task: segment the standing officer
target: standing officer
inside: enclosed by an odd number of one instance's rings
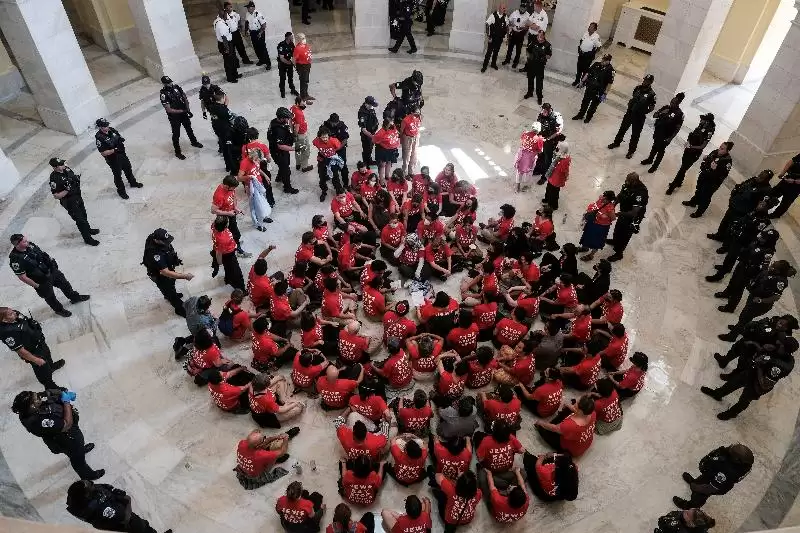
[[[778,176],[779,182],[772,190],[770,195],[781,198],[780,204],[770,216],[773,218],[779,218],[785,213],[800,194],[800,154],[798,154],[787,162]]]
[[[226,78],[229,83],[238,83],[238,80],[242,75],[238,73],[238,68],[239,64],[234,51],[232,41],[233,35],[227,21],[227,13],[222,8],[218,12],[218,16],[214,21],[213,25],[218,45],[218,49],[223,58],[223,63],[226,74]]]
[[[717,275],[706,277],[706,281],[714,282],[722,279],[727,273],[731,271],[750,244],[756,241],[760,233],[771,227],[768,212],[777,202],[774,198],[767,196],[760,199],[755,209],[733,221],[728,229],[723,246],[716,250],[717,253],[725,253],[726,257],[721,265],[714,265],[717,270]]]
[[[276,118],[272,119],[270,123],[267,135],[270,152],[278,168],[278,172],[275,181],[283,183],[283,191],[288,194],[296,194],[300,191],[291,185],[291,175],[290,152],[294,151],[294,135],[290,124],[293,116],[291,111],[284,107],[279,107],[276,112]]]
[[[181,125],[183,126],[188,136],[193,147],[202,148],[202,144],[198,142],[194,134],[191,124],[191,119],[193,115],[190,109],[188,98],[181,87],[173,82],[169,76],[162,76],[161,81],[164,86],[160,92],[160,97],[161,103],[165,110],[170,123],[172,134],[172,141],[176,157],[184,161],[186,158],[182,153],[179,142]]]
[[[541,124],[541,129],[540,133],[544,139],[544,143],[542,151],[539,155],[534,169],[532,173],[535,175],[541,174],[542,176],[538,182],[539,185],[544,184],[546,180],[544,176],[552,161],[553,155],[558,142],[564,139],[562,132],[564,124],[563,118],[560,112],[554,111],[550,103],[545,102],[536,120]]]
[[[68,489],[67,502],[67,511],[77,518],[92,525],[95,529],[133,533],[157,533],[146,520],[132,512],[131,499],[124,491],[107,484],[96,484],[86,480],[74,482]],[[170,528],[164,533],[173,533]]]
[[[775,248],[780,236],[778,232],[770,226],[758,234],[754,242],[749,244],[741,253],[727,286],[724,290],[714,294],[715,298],[727,299],[726,304],[717,308],[720,312],[733,313],[740,302],[746,288],[760,273],[768,268],[776,252]],[[706,281],[716,281],[717,276],[706,277]]]
[[[536,39],[530,42],[527,47],[527,60],[524,69],[527,73],[528,82],[527,87],[527,91],[523,98],[527,99],[532,97],[535,88],[538,104],[541,105],[543,100],[543,86],[544,72],[547,61],[552,55],[552,49],[551,45],[546,39],[544,31],[539,31]]]
[[[656,95],[651,86],[655,77],[651,74],[647,74],[643,79],[643,83],[634,88],[631,99],[628,101],[627,109],[617,133],[612,143],[608,145],[608,149],[614,149],[620,146],[628,129],[632,128],[626,159],[631,159],[638,146],[639,139],[647,116],[654,108],[656,104]]]
[[[339,140],[342,146],[336,153],[343,160],[343,166],[339,169],[341,174],[341,183],[345,188],[349,188],[349,171],[347,167],[347,145],[349,137],[349,132],[348,128],[340,119],[337,113],[332,113],[327,121],[323,121],[323,126],[329,130],[331,136]]]
[[[250,61],[245,48],[240,29],[241,25],[241,18],[238,12],[234,11],[231,2],[224,2],[224,9],[227,16],[225,21],[232,35],[232,42],[242,59],[242,63],[248,65],[253,63]]]
[[[762,171],[756,176],[750,178],[734,186],[730,195],[728,207],[715,233],[707,234],[707,238],[721,242],[726,242],[731,224],[737,220],[751,213],[765,197],[769,195],[770,187],[770,181],[774,174],[771,170],[767,169]]]
[[[238,171],[232,151],[231,130],[231,113],[227,105],[227,96],[220,90],[213,94],[213,101],[207,106],[207,110],[210,115],[212,128],[218,139],[218,148],[224,159],[226,170],[229,174],[234,174]]]
[[[667,147],[680,130],[684,119],[684,113],[679,107],[686,95],[681,92],[674,96],[668,105],[661,108],[654,115],[655,122],[654,124],[653,143],[650,154],[646,159],[640,162],[644,165],[653,164],[648,170],[648,173],[654,173],[657,169],[665,153]]]
[[[411,76],[399,82],[393,83],[389,87],[393,99],[397,99],[396,89],[401,89],[400,106],[394,116],[395,123],[399,126],[402,120],[408,113],[408,109],[415,108],[421,109],[424,105],[424,99],[421,90],[424,80],[422,71],[414,70]]]
[[[147,237],[145,244],[142,263],[146,268],[148,277],[156,284],[163,296],[173,307],[176,314],[186,317],[182,299],[183,294],[176,291],[176,279],[192,280],[194,276],[190,273],[179,272],[174,269],[183,264],[172,244],[174,237],[163,228],[158,228]]]
[[[94,443],[85,443],[84,436],[79,426],[78,410],[73,408],[68,399],[70,395],[74,398],[74,393],[63,392],[58,389],[35,393],[30,391],[20,392],[13,400],[12,409],[28,432],[42,439],[52,453],[67,455],[74,471],[84,480],[95,480],[106,474],[104,469],[94,470],[87,464],[85,455],[94,449]]]
[[[583,78],[584,74],[588,71],[596,56],[596,52],[602,47],[602,41],[597,31],[598,26],[596,22],[591,22],[588,27],[586,32],[581,38],[578,44],[578,55],[576,69],[576,76],[572,86],[578,86]]]
[[[251,0],[246,6],[248,13],[245,23],[245,27],[249,32],[254,50],[259,60],[256,64],[256,66],[266,65],[266,71],[271,70],[271,63],[265,41],[266,19],[259,11],[255,9],[255,3]]]
[[[613,245],[614,253],[607,260],[612,262],[621,260],[628,244],[634,233],[638,233],[640,224],[644,217],[649,199],[648,189],[641,181],[637,172],[631,172],[626,177],[625,182],[615,201],[619,208],[616,218],[613,236],[607,243]]]
[[[609,90],[615,79],[615,71],[611,63],[612,57],[609,53],[603,56],[602,61],[594,63],[583,76],[580,81],[580,85],[585,86],[585,91],[579,112],[571,120],[577,120],[584,119],[584,123],[589,123],[601,102],[605,101]]]
[[[87,215],[80,189],[80,175],[76,175],[71,168],[67,167],[64,160],[60,158],[52,158],[49,162],[53,170],[50,176],[50,187],[52,196],[58,200],[75,222],[86,244],[93,246],[99,245],[99,241],[91,237],[99,233],[99,229],[93,229],[88,222]]]
[[[373,157],[373,150],[374,144],[372,140],[373,135],[376,133],[380,126],[376,111],[378,103],[373,96],[367,96],[358,111],[358,125],[360,130],[360,134],[362,147],[362,161],[368,166],[376,164]]]
[[[34,288],[38,295],[44,299],[57,315],[68,317],[73,314],[64,308],[57,298],[54,292],[54,287],[58,287],[73,304],[89,300],[90,295],[82,295],[75,291],[64,275],[59,269],[57,262],[35,244],[29,241],[21,234],[13,234],[10,238],[13,247],[9,255],[10,266],[15,275],[24,283]]]
[[[701,164],[700,172],[697,179],[696,189],[692,198],[681,203],[686,206],[696,207],[696,211],[691,214],[690,218],[700,218],[709,206],[714,194],[719,188],[729,174],[732,164],[732,159],[728,151],[733,147],[734,142],[724,142],[716,149],[711,151],[704,159]]]
[[[529,20],[529,16],[526,11],[527,5],[524,0],[520,5],[519,9],[513,11],[508,18],[509,24],[509,31],[506,57],[501,65],[511,64],[512,52],[514,53],[512,68],[516,69],[518,65],[522,48],[527,31]]]
[[[417,47],[412,33],[413,19],[415,4],[414,0],[398,0],[396,15],[393,24],[398,24],[397,33],[397,39],[392,47],[387,50],[393,53],[397,53],[404,40],[407,39],[410,47],[406,53],[413,54],[417,52]]]
[[[288,77],[288,84],[291,94],[295,96],[300,96],[295,88],[293,79],[294,75],[294,65],[293,58],[295,45],[294,45],[292,32],[286,32],[285,39],[277,45],[277,57],[279,76],[279,87],[281,98],[286,98],[285,85]]]
[[[131,164],[127,156],[124,144],[125,140],[116,129],[110,127],[109,123],[105,118],[101,118],[96,121],[96,125],[99,129],[95,136],[96,144],[98,150],[101,154],[112,171],[116,188],[119,196],[124,199],[129,199],[122,178],[123,171],[129,183],[130,187],[137,188],[143,187],[142,183],[136,181],[132,171]]]
[[[703,506],[711,495],[724,495],[729,491],[750,472],[754,461],[752,451],[746,446],[739,443],[725,447],[719,447],[708,454],[699,463],[700,476],[696,478],[692,477],[687,471],[682,474],[682,479],[689,484],[691,491],[691,497],[688,501],[678,497],[673,497],[674,504],[681,509],[698,508]]]
[[[714,115],[711,112],[700,116],[700,124],[689,134],[682,157],[682,161],[681,166],[675,177],[669,185],[666,194],[671,195],[678,188],[682,185],[687,170],[692,167],[694,163],[700,159],[703,151],[712,137],[715,131]]]
[[[486,19],[486,32],[488,39],[487,49],[481,71],[485,73],[491,56],[491,67],[496,70],[498,69],[496,62],[503,40],[508,30],[508,19],[505,6],[503,5],[500,10],[496,10]]]
[[[218,85],[212,84],[209,76],[203,73],[201,80],[201,86],[199,90],[199,97],[203,118],[207,120],[208,116],[207,111],[209,107],[214,101],[214,95],[218,92],[224,93]],[[225,103],[227,106],[227,96],[225,96]]]
[[[7,307],[0,307],[0,335],[2,335],[3,343],[11,350],[17,353],[19,358],[31,365],[34,375],[42,386],[46,389],[59,389],[53,380],[53,372],[63,367],[66,362],[62,359],[53,362],[50,350],[43,333],[41,325],[35,320],[17,311]]]

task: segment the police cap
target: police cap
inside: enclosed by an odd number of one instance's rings
[[[282,119],[291,119],[293,116],[292,112],[288,109],[284,107],[279,107],[276,112],[276,114],[277,118]]]
[[[367,96],[365,99],[365,103],[371,106],[377,107],[378,103],[376,99],[372,96]]]
[[[655,81],[654,80],[654,76],[652,74],[648,74],[644,77],[644,81],[651,82]]]
[[[56,167],[64,165],[65,161],[65,160],[60,158],[54,157],[55,158],[51,158],[49,162],[50,166],[55,168]]]
[[[104,118],[98,118],[95,123],[96,127],[100,128],[103,127],[108,127],[110,124],[108,120]]]
[[[168,243],[170,243],[175,239],[166,229],[162,228],[158,228],[152,234],[154,239]]]
[[[10,242],[14,245],[18,244],[24,237],[24,235],[20,234],[16,233],[18,234],[12,234],[10,237]]]
[[[423,81],[423,76],[422,72],[418,70],[414,70],[412,73],[412,78],[417,84],[422,85]]]
[[[707,113],[700,116],[701,121],[702,120],[706,120],[714,123],[715,117],[713,113]]]
[[[165,75],[166,76],[162,76],[161,79],[162,84],[169,84],[173,83],[173,82],[170,77]]]

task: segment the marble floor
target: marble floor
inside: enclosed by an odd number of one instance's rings
[[[91,134],[72,138],[41,129],[10,153],[15,162],[24,153],[23,181],[0,208],[1,243],[20,231],[57,258],[74,287],[93,296],[88,303],[71,306],[73,317],[59,318],[6,268],[0,279],[0,304],[31,312],[43,325],[55,357],[68,361],[55,379],[77,392],[85,436],[98,444],[89,463],[108,470],[104,480],[130,492],[136,510],[160,530],[170,527],[177,533],[278,531],[273,505],[295,473],[252,493],[243,491],[232,474],[236,442],[252,428],[251,419],[222,413],[210,403],[207,392],[194,386],[171,355],[172,338],[185,333],[185,323],[171,311],[139,265],[144,238],[159,225],[170,230],[185,265],[197,277],[178,286],[187,295],[210,294],[218,313],[230,290],[209,275],[209,198],[224,172],[209,125],[197,116],[193,124],[204,149],[186,148],[186,162],[172,157],[168,125],[157,99],[157,83],[129,72],[105,86],[116,99],[110,120],[125,135],[136,175],[145,185],[124,202],[116,196],[107,167],[96,152]],[[715,338],[733,318],[715,311],[714,286],[701,279],[714,265],[714,244],[705,238],[722,216],[731,184],[744,178],[735,171],[703,219],[694,220],[680,203],[690,195],[695,175],[692,171],[683,190],[668,198],[662,193],[680,163],[682,131],[657,173],[643,177],[652,195],[647,218],[624,260],[615,264],[612,285],[623,291],[632,348],[646,352],[652,361],[646,389],[625,407],[624,429],[610,436],[597,437],[591,450],[580,459],[581,491],[577,501],[549,506],[534,501],[526,519],[506,531],[614,533],[652,530],[656,518],[671,509],[670,496],[687,494],[679,473],[695,469],[698,458],[719,445],[740,441],[754,448],[756,460],[752,473],[727,496],[711,500],[705,509],[718,520],[717,532],[754,531],[800,524],[797,407],[800,379],[794,374],[733,422],[721,423],[714,417],[730,400],[720,405],[698,392],[701,384],[718,384],[712,353],[728,346]],[[315,52],[310,91],[318,99],[306,112],[312,130],[334,111],[353,129],[358,106],[369,93],[385,105],[388,84],[419,68],[424,72],[426,102],[420,156],[435,171],[451,160],[458,174],[478,187],[481,220],[494,215],[502,203],[515,203],[519,220],[531,219],[543,193],[542,187],[518,196],[512,193],[512,163],[519,133],[539,112],[534,102],[522,100],[524,76],[507,70],[481,74],[475,57],[430,50],[412,59],[379,51],[337,50]],[[646,126],[637,158],[626,161],[623,150],[606,151],[620,120],[627,90],[612,95],[589,125],[569,120],[582,99],[565,76],[548,74],[545,98],[567,117],[566,131],[575,158],[556,223],[560,243],[578,240],[584,207],[606,189],[618,190],[627,171],[644,169],[636,159],[649,148],[650,125]],[[65,490],[76,479],[65,458],[53,455],[28,435],[8,409],[0,411],[0,514],[63,524],[77,523],[64,509]],[[279,247],[270,257],[271,270],[289,268],[300,237],[315,213],[329,214],[328,204],[319,204],[315,173],[294,175],[299,196],[276,195],[275,223],[263,234],[242,220],[246,249],[256,252],[272,243]],[[338,503],[332,418],[311,401],[289,453],[304,466],[300,480],[325,494],[330,510]],[[99,248],[84,247],[72,221],[48,193],[46,160],[60,154],[82,175],[90,222],[101,230]],[[263,132],[277,107],[289,103],[276,95],[277,72],[249,67],[239,85],[225,85],[233,111],[243,114]],[[10,354],[0,360],[0,402],[7,406],[18,391],[38,387],[29,369]],[[783,237],[777,255],[797,264],[800,253],[797,223],[787,218],[775,224]],[[373,509],[402,507],[402,498],[414,491],[427,495],[428,488],[405,489],[387,480]],[[37,123],[20,108],[19,130],[0,128],[0,142],[14,143],[35,129]],[[223,80],[219,57],[198,44],[202,67],[217,81]],[[774,310],[796,314],[800,283],[795,279]],[[527,417],[518,437],[534,453],[546,451]],[[466,532],[498,529],[483,506]],[[224,354],[238,362],[250,362],[249,345],[224,344]],[[457,278],[444,286],[456,295]],[[197,84],[183,85],[193,99]]]

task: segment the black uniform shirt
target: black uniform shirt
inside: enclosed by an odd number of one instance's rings
[[[52,195],[67,191],[69,193],[60,200],[63,200],[80,194],[80,178],[75,174],[71,168],[66,167],[62,173],[55,170],[51,173],[49,182]]]
[[[548,115],[541,113],[538,115],[537,120],[541,125],[541,129],[540,134],[546,139],[556,133],[557,129],[563,127],[563,118],[560,113],[553,110],[551,110]]]
[[[37,393],[45,398],[36,411],[24,417],[21,417],[21,421],[25,428],[32,434],[42,438],[46,441],[63,434],[63,429],[65,424],[64,417],[64,407],[62,403],[49,396],[47,392]]]
[[[759,298],[771,298],[775,296],[780,296],[784,290],[788,285],[788,279],[784,276],[777,275],[766,270],[756,276],[749,290],[752,297]]]
[[[641,220],[644,216],[649,199],[648,188],[640,181],[631,186],[625,185],[624,184],[615,201],[619,207],[621,212],[628,212],[636,208],[640,208],[638,215],[634,216],[635,220]]]
[[[207,109],[214,101],[213,95],[221,90],[219,86],[212,84],[209,87],[201,86],[199,90],[199,99]]]
[[[769,266],[775,253],[775,246],[762,246],[756,242],[749,246],[744,253],[744,257],[741,259],[744,263],[747,279],[752,279]]]
[[[778,381],[788,376],[795,366],[795,361],[792,355],[785,355],[779,356],[766,354],[756,357],[754,362],[756,367],[761,369],[763,376],[772,383],[768,386],[769,390]]]
[[[40,283],[44,282],[51,273],[57,269],[57,265],[53,259],[46,253],[30,241],[25,251],[19,251],[13,247],[9,255],[9,260],[10,266],[15,275],[19,276],[24,274],[35,282]]]
[[[334,127],[328,119],[322,124],[330,130],[330,135],[335,138],[339,140],[342,144],[344,149],[345,142],[349,139],[349,134],[348,127],[340,120]]]
[[[143,261],[145,267],[149,276],[159,276],[162,269],[167,269],[174,270],[180,263],[177,253],[171,244],[162,245],[153,242],[151,246],[146,246]]]
[[[213,130],[219,136],[225,139],[230,135],[231,125],[231,114],[227,106],[223,103],[215,101],[206,106],[207,111],[210,116]]]
[[[715,491],[714,494],[720,495],[725,494],[733,488],[735,484],[746,476],[751,468],[734,463],[730,458],[726,447],[720,447],[711,452],[700,461],[700,470],[707,478],[710,484]]]
[[[702,146],[709,142],[715,132],[715,125],[713,122],[701,121],[699,125],[690,133],[687,139],[688,143],[693,146]]]
[[[768,182],[760,182],[756,177],[752,177],[733,187],[729,201],[729,208],[740,213],[747,213],[754,209],[762,198],[767,195],[771,188]]]
[[[598,62],[593,63],[588,72],[585,84],[589,88],[599,91],[605,89],[605,87],[613,83],[615,78],[615,71],[612,65],[598,61]]]
[[[496,11],[490,15],[492,22],[488,24],[489,26],[489,36],[494,40],[502,40],[506,34],[508,29],[508,17]]]
[[[33,319],[15,311],[17,315],[16,321],[10,323],[0,322],[0,337],[5,345],[13,351],[19,351],[22,347],[31,352],[38,348],[44,338],[41,329],[41,325]]]
[[[678,132],[683,124],[684,114],[680,108],[667,105],[659,109],[655,115],[654,136],[669,139],[673,138]]]
[[[277,46],[277,55],[291,62],[293,59],[293,54],[295,46],[294,43],[287,43],[285,40],[280,42]],[[279,65],[290,66],[280,61],[279,60]]]
[[[378,130],[380,126],[376,111],[370,106],[366,104],[362,104],[358,112],[358,123],[359,129],[365,129],[373,134]]]
[[[394,84],[394,87],[401,90],[401,100],[406,105],[419,103],[422,97],[421,88],[411,77],[407,78]]]
[[[396,5],[395,17],[400,21],[408,23],[413,21],[414,10],[415,8],[415,3],[411,0],[399,0]]]
[[[534,39],[527,45],[527,62],[531,63],[544,65],[552,54],[552,48],[550,42],[546,40],[540,43],[538,39]]]
[[[81,510],[67,509],[75,515],[88,522],[96,529],[115,531],[125,531],[129,530],[126,523],[128,516],[128,508],[130,504],[124,491],[107,484],[99,484],[95,483],[90,492],[86,508]]]
[[[165,85],[160,91],[160,100],[166,111],[167,106],[174,110],[188,110],[188,105],[187,98],[183,90],[180,86],[174,84],[170,87]]]
[[[655,107],[657,98],[655,93],[650,86],[640,85],[634,88],[631,98],[628,103],[628,111],[637,115],[645,115],[651,112]]]
[[[118,152],[124,152],[124,143],[125,139],[121,136],[117,130],[110,127],[107,133],[103,133],[102,131],[98,130],[95,135],[97,149],[100,153],[111,149],[116,148]]]
[[[278,145],[294,146],[295,136],[288,124],[283,123],[280,119],[274,118],[270,123],[267,134],[267,138],[269,143],[269,148],[273,156],[287,152],[278,149]]]
[[[704,178],[709,178],[721,182],[724,178],[728,176],[732,166],[732,159],[729,153],[720,156],[718,148],[710,152],[704,159],[701,164],[701,174],[705,174]],[[712,168],[712,163],[716,163],[715,168]]]

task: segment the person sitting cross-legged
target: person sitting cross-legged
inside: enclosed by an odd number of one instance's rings
[[[300,427],[293,427],[285,433],[276,436],[268,437],[257,430],[251,431],[247,438],[240,440],[237,449],[237,465],[235,471],[238,480],[245,490],[252,490],[272,482],[289,473],[283,468],[272,468],[275,464],[285,462],[289,457],[287,452],[289,440],[295,437],[300,431]]]

